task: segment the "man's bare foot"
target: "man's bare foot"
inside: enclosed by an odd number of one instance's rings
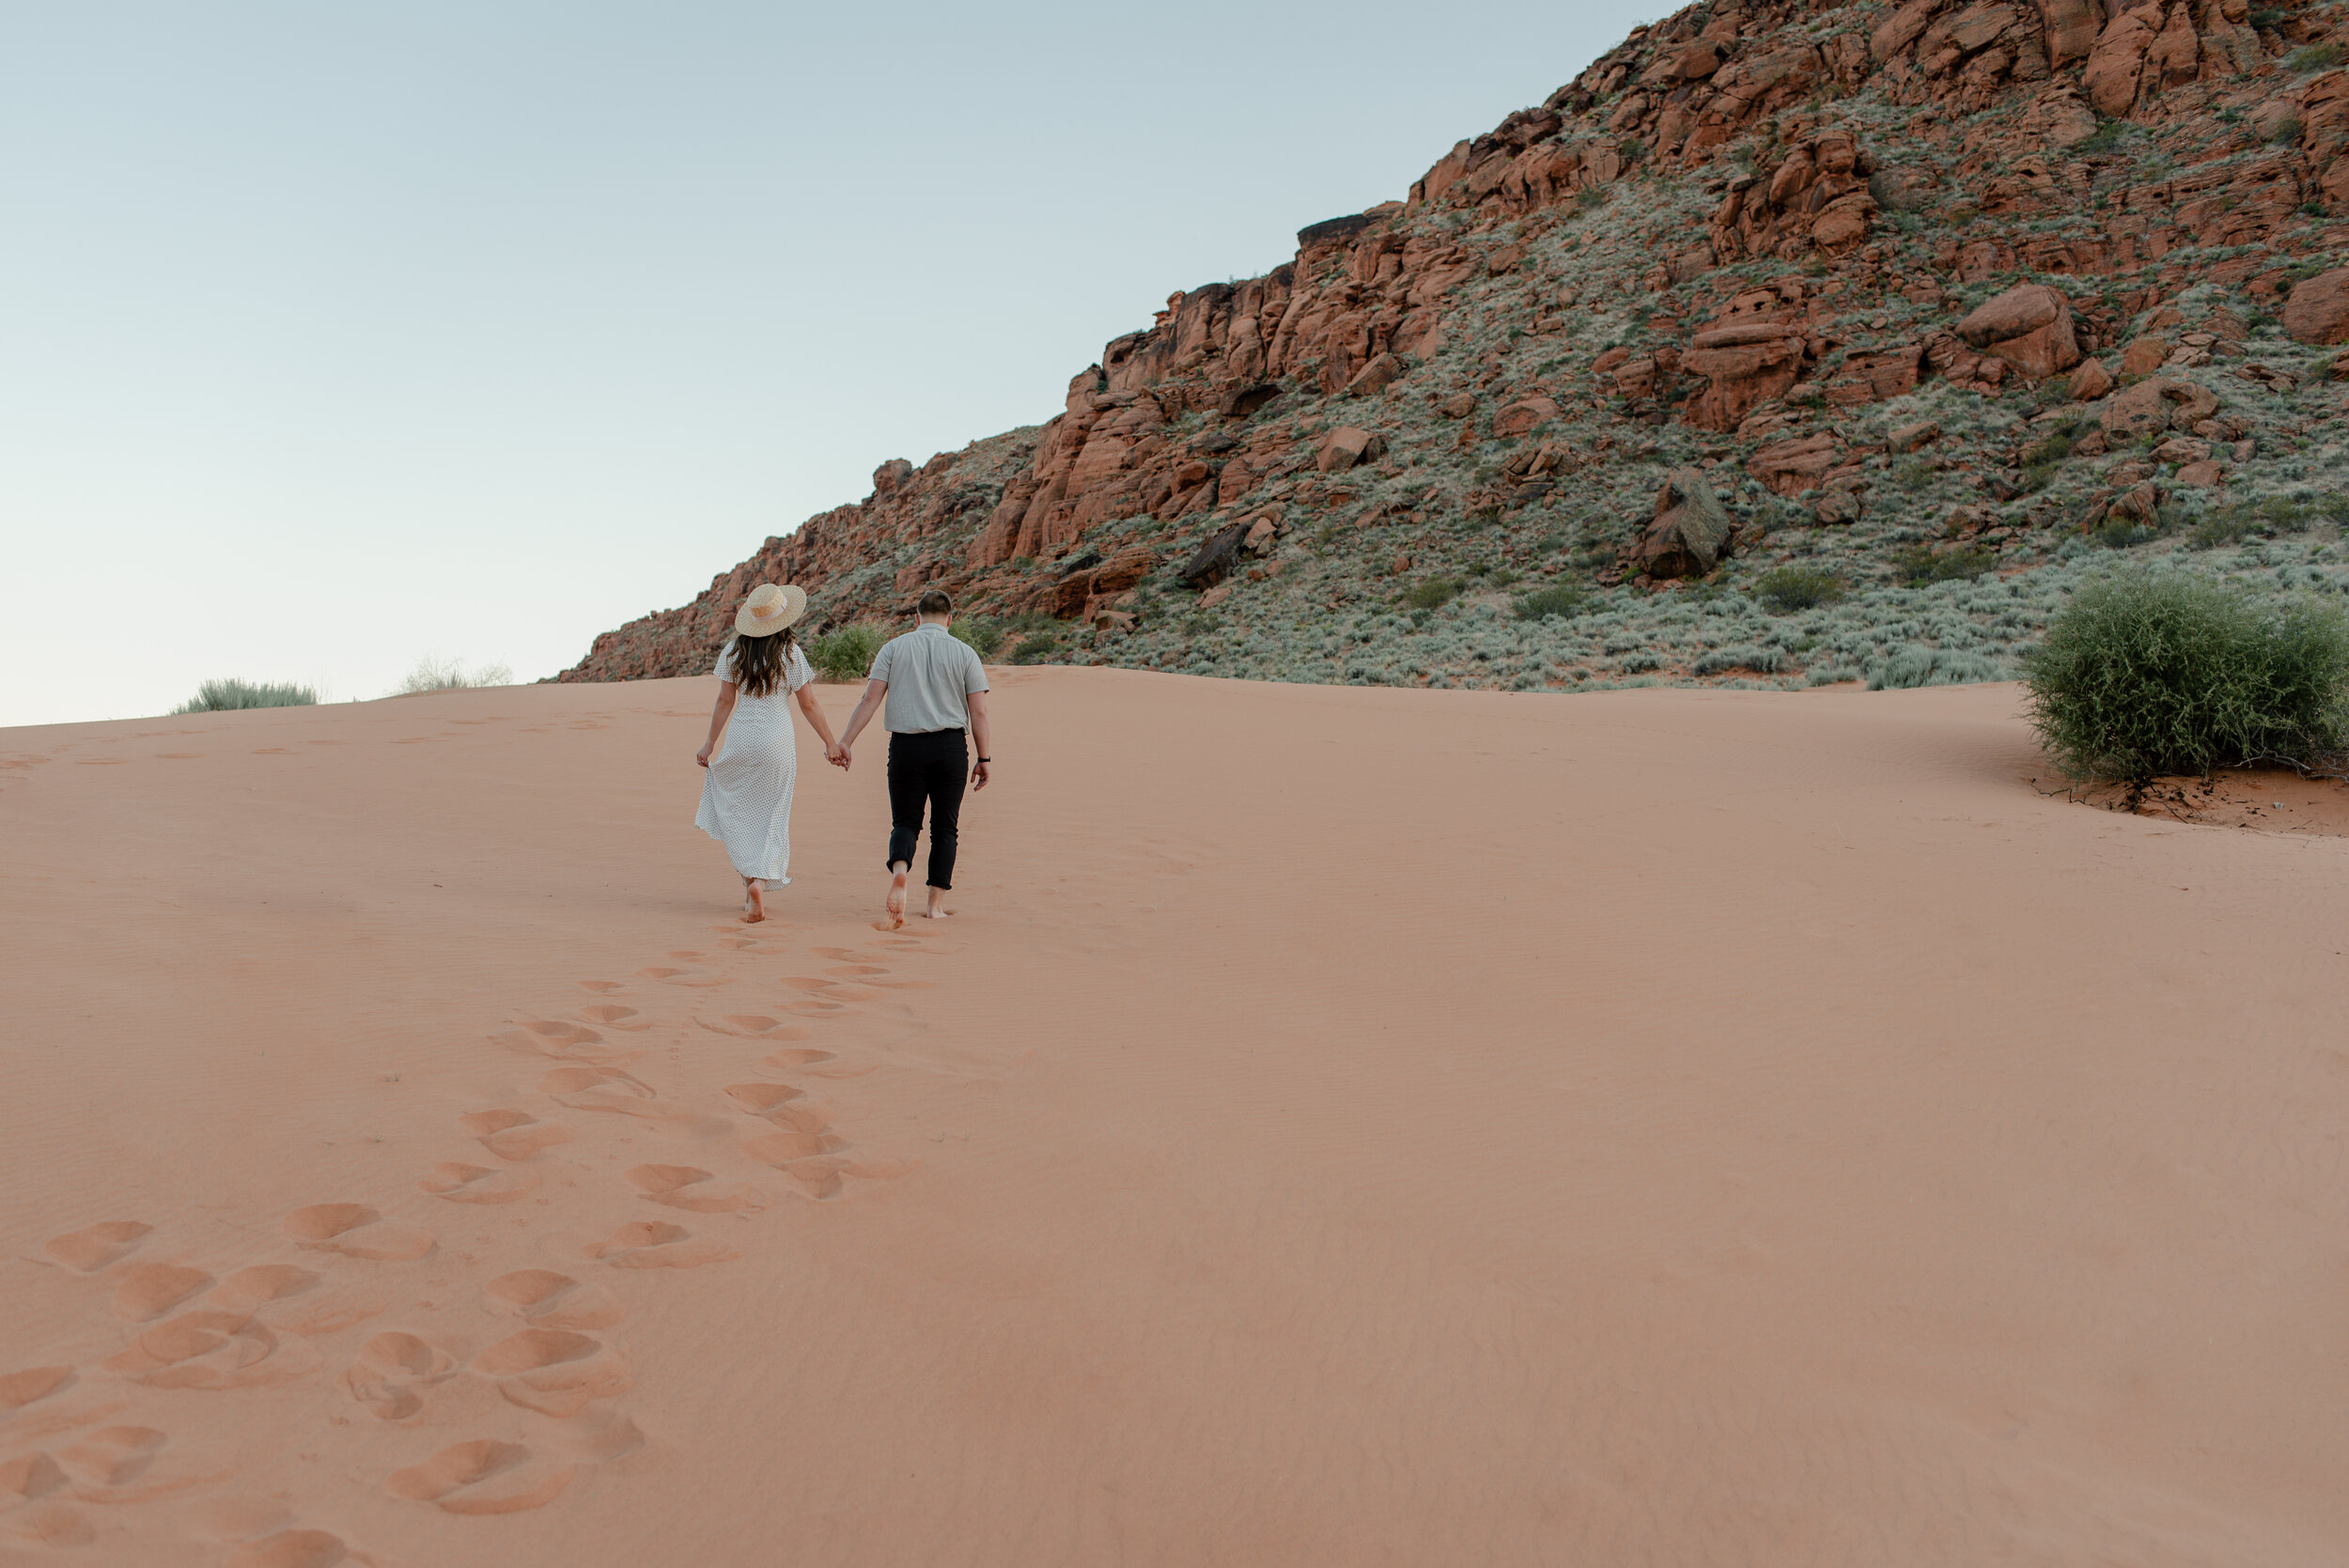
[[[741,922],[747,924],[762,923],[766,918],[763,891],[756,879],[745,883],[745,901],[744,911],[740,918]]]
[[[936,919],[948,918],[952,913],[944,906],[945,891],[931,887],[927,892],[927,907],[926,910],[926,918]]]
[[[885,906],[893,928],[902,926],[906,908],[908,871],[897,871],[894,873]]]

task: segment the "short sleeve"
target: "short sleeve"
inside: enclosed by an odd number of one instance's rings
[[[981,693],[990,690],[985,675],[983,662],[975,651],[969,649],[966,644],[964,689],[966,695]]]
[[[722,651],[713,673],[721,682],[735,682],[737,678],[735,672],[736,664],[734,645],[730,641]]]
[[[786,690],[794,694],[815,679],[815,674],[803,652],[795,642],[791,647],[789,665],[786,675]]]
[[[897,640],[893,639],[883,644],[876,655],[870,669],[868,678],[885,680],[889,679]]]

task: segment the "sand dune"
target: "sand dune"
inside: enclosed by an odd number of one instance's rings
[[[558,687],[11,732],[0,737],[7,1097],[0,1101],[0,1563],[1050,1565],[2328,1563],[2349,1560],[2349,1208],[2343,1180],[2349,841],[2124,817],[2041,796],[2014,688],[1785,694],[1655,690],[1571,698],[1234,685],[1103,671],[1003,671],[996,785],[971,805],[957,920],[876,929],[885,813],[878,737],[847,779],[807,755],[781,918],[745,930],[720,849],[692,829],[707,681]]]

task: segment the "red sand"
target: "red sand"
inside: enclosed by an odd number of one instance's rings
[[[1098,671],[1003,671],[995,784],[970,804],[957,918],[877,931],[886,814],[878,743],[843,778],[805,749],[791,886],[762,928],[734,924],[739,883],[692,823],[708,681],[502,690],[348,706],[15,731],[0,736],[8,1094],[0,1106],[0,1563],[700,1565],[2310,1563],[2349,1561],[2349,1200],[2344,1200],[2349,840],[2191,826],[2046,799],[2013,688],[1785,694],[1654,690],[1573,698],[1242,685]]]

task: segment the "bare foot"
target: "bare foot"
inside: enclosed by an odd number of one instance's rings
[[[745,883],[745,908],[740,919],[745,924],[762,923],[766,918],[762,887],[755,879]]]
[[[890,890],[885,902],[885,907],[893,927],[902,926],[907,900],[908,871],[894,872]]]
[[[926,918],[936,919],[949,918],[951,911],[944,908],[945,892],[932,887],[928,892]]]

